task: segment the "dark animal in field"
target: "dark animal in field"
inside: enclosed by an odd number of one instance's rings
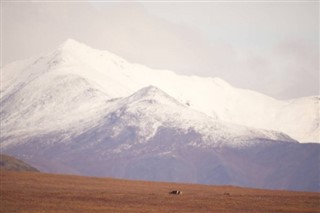
[[[224,195],[229,196],[230,196],[230,193],[225,192]]]
[[[182,191],[176,190],[171,191],[169,194],[173,194],[178,195],[182,194]]]

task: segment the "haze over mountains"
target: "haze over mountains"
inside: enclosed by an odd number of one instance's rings
[[[166,70],[153,70],[142,65],[132,64],[117,56],[106,51],[95,50],[74,40],[68,40],[54,51],[44,56],[10,64],[2,69],[1,122],[1,145],[3,152],[16,156],[30,163],[43,171],[99,176],[108,176],[135,179],[222,184],[230,184],[254,187],[316,191],[320,189],[319,182],[319,144],[304,144],[300,142],[319,142],[319,97],[309,97],[286,101],[280,101],[252,91],[235,88],[218,78],[204,78],[193,76],[182,76]]]

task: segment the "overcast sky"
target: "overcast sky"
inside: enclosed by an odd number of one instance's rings
[[[16,60],[23,59],[49,52],[68,38],[73,38],[94,48],[106,50],[115,53],[131,62],[142,63],[152,68],[169,69],[181,74],[216,77],[220,77],[236,87],[252,89],[277,98],[286,99],[319,94],[319,1],[287,2],[203,2],[147,3],[131,2],[127,3],[91,2],[56,3],[52,2],[2,2],[2,62],[3,66]]]

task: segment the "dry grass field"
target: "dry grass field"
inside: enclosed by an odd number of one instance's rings
[[[156,182],[133,181],[102,178],[85,177],[66,175],[58,175],[26,172],[21,173],[1,171],[0,204],[0,212],[5,213],[24,212],[43,213],[82,212],[86,213],[95,212],[107,212],[114,213],[121,212],[140,213],[144,212],[148,213],[155,212],[180,212],[184,213],[189,212],[211,212],[223,213],[226,212],[253,212],[257,213],[266,212],[270,213],[283,212],[293,213],[298,212],[320,212],[320,193],[312,193],[283,191],[261,190],[227,186],[213,186],[189,184],[162,183]],[[180,190],[184,193],[181,195],[172,195],[168,193],[172,190]]]

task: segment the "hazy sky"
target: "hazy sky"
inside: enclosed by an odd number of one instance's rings
[[[41,2],[8,2],[2,2],[2,62],[3,66],[13,61],[30,57],[51,51],[68,38],[73,38],[94,48],[108,50],[126,59],[130,62],[142,63],[152,68],[169,69],[181,74],[192,75],[219,77],[238,87],[252,89],[277,98],[285,99],[319,94],[319,2],[315,1],[287,2],[222,2],[153,2],[146,3],[132,2],[122,3],[100,2]]]

